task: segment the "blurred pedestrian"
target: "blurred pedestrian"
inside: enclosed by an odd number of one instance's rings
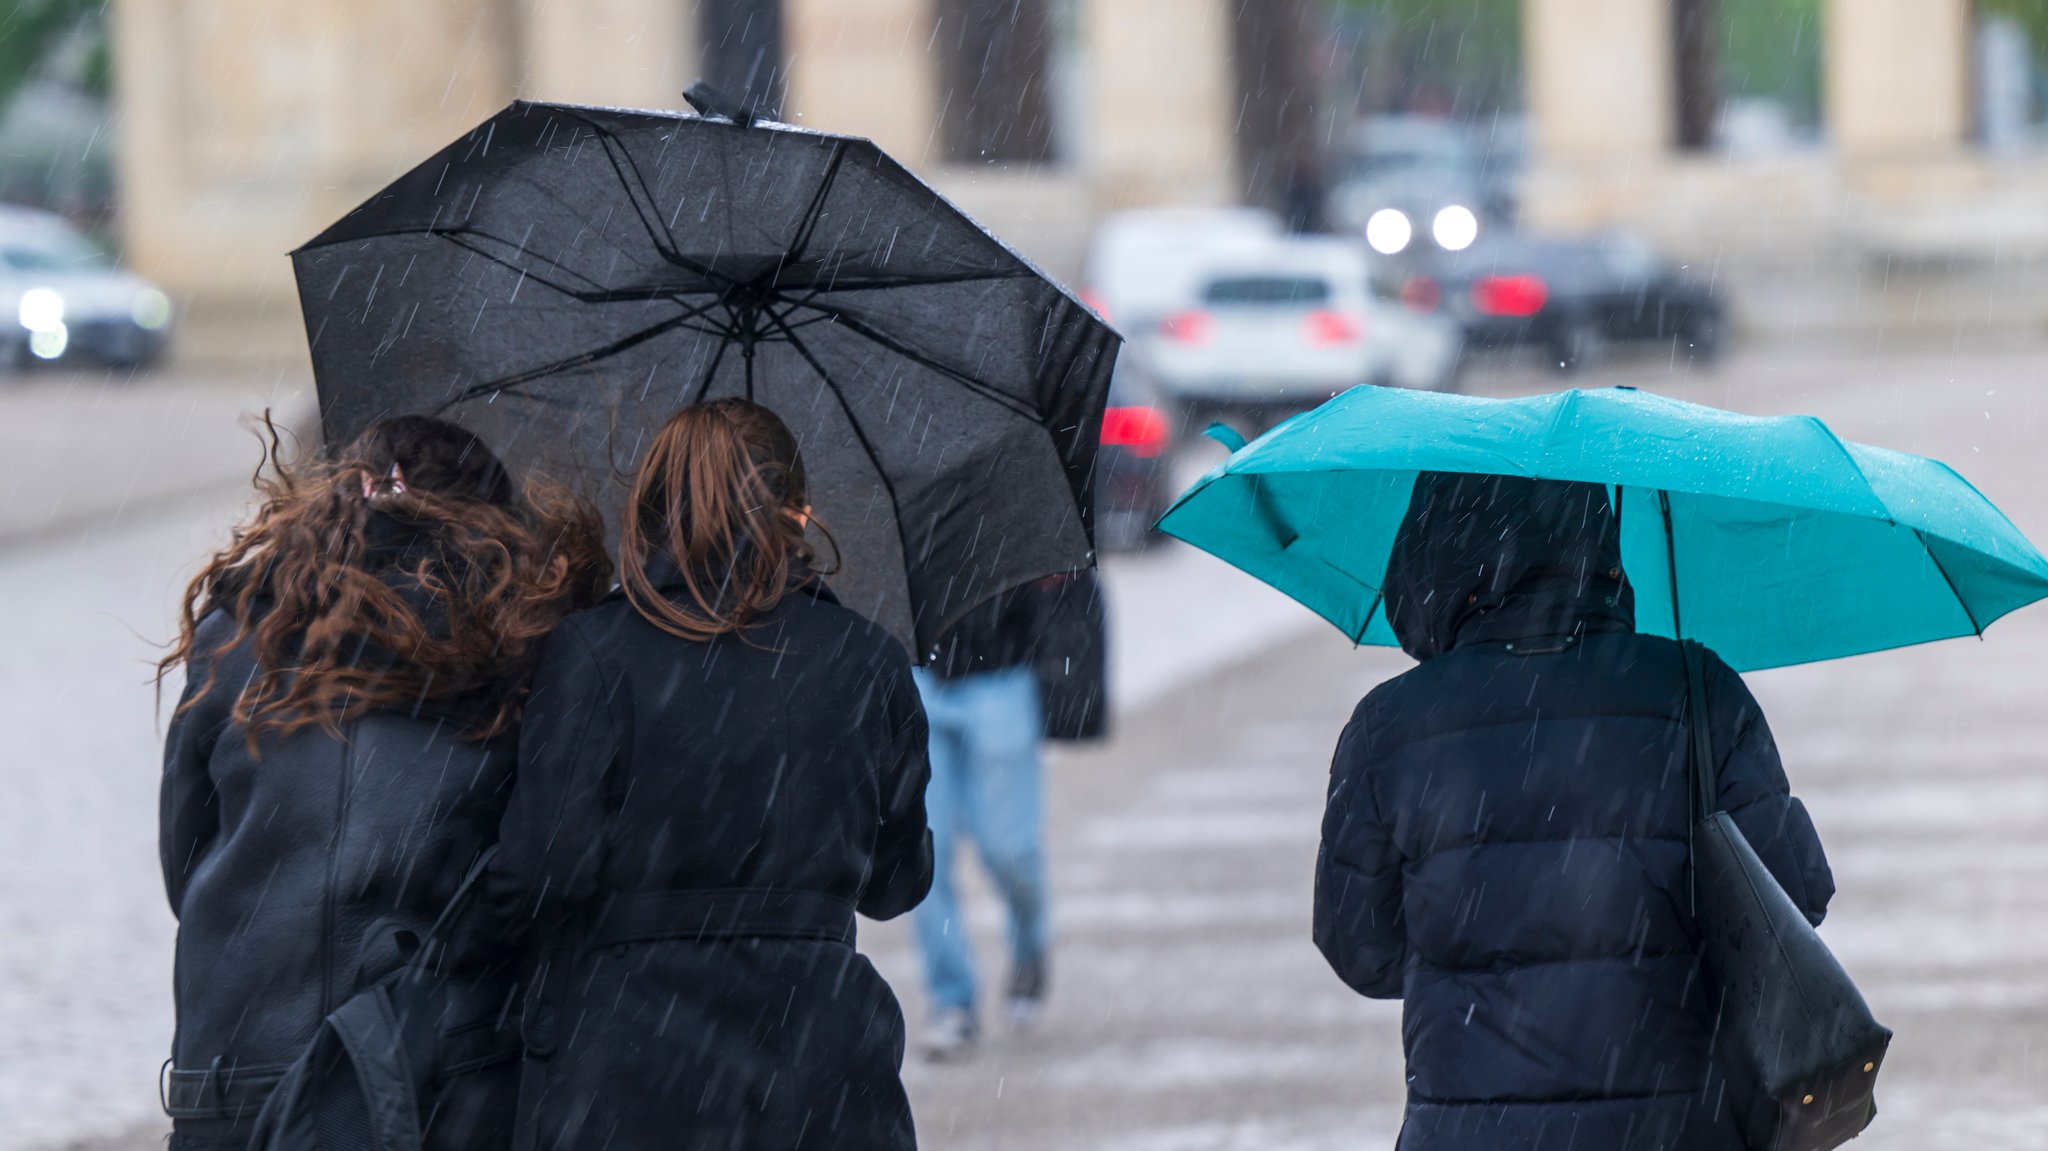
[[[491,903],[510,920],[534,923],[539,960],[523,1012],[526,1047],[522,1145],[549,1148],[914,1148],[916,1138],[899,1071],[906,1043],[901,1011],[887,984],[855,947],[855,911],[886,920],[915,906],[931,882],[931,849],[924,811],[926,727],[904,648],[879,626],[841,605],[824,585],[806,533],[812,526],[804,465],[790,429],[764,406],[725,398],[679,411],[656,434],[634,478],[620,543],[621,590],[595,608],[571,616],[546,644],[522,734],[519,772],[493,871]]]
[[[928,1059],[960,1059],[974,1049],[980,1038],[979,988],[967,926],[953,880],[959,841],[973,842],[1006,910],[1009,962],[1005,1009],[1012,1028],[1027,1028],[1036,1021],[1049,990],[1051,930],[1043,840],[1044,792],[1041,748],[1045,738],[1091,739],[1105,731],[1104,636],[1099,590],[1092,570],[1040,579],[974,610],[945,634],[915,678],[931,724],[932,782],[926,798],[934,841],[934,875],[931,893],[914,918],[932,1009],[921,1046]]]
[[[180,634],[159,673],[183,666],[187,685],[167,731],[159,850],[170,906],[179,923],[174,984],[177,1029],[163,1095],[174,1124],[172,1151],[240,1151],[271,1088],[331,1010],[409,957],[405,941],[425,935],[470,866],[495,839],[513,766],[515,729],[538,643],[571,608],[596,600],[609,573],[596,514],[542,486],[522,497],[496,457],[467,430],[433,418],[407,417],[376,423],[330,461],[280,466],[273,432],[258,510],[185,592]],[[422,1104],[427,1148],[488,1148],[507,1144],[516,1086],[516,1043],[498,1024],[516,975],[509,956],[480,943],[446,954],[454,1002],[443,1022],[449,1058],[473,1065],[429,1069],[439,1087]]]
[[[1631,1151],[1738,1151],[1743,1146],[1711,1068],[1712,1023],[1687,902],[1689,811],[1687,686],[1678,644],[1635,632],[1632,592],[1620,564],[1617,520],[1603,485],[1427,472],[1418,480],[1387,571],[1384,607],[1403,647],[1421,665],[1379,686],[1361,702],[1336,748],[1317,874],[1313,938],[1339,977],[1364,996],[1403,999],[1409,1104],[1399,1146],[1405,1151],[1595,1147]],[[1808,813],[1792,795],[1766,720],[1740,677],[1711,657],[1707,693],[1721,802],[1797,906],[1817,925],[1833,892],[1833,881]]]

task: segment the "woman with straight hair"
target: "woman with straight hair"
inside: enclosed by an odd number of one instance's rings
[[[524,1014],[523,1145],[561,1151],[582,1148],[914,1148],[916,1139],[900,1076],[905,1025],[892,991],[855,947],[855,911],[883,920],[911,910],[929,889],[932,861],[923,798],[928,776],[925,721],[904,648],[879,626],[841,605],[823,585],[805,532],[812,527],[804,466],[791,431],[766,407],[731,398],[681,410],[659,430],[635,475],[621,531],[621,589],[597,607],[572,615],[546,644],[521,740],[519,773],[492,873],[493,903],[508,920],[534,923],[539,960]]]
[[[469,431],[437,418],[403,417],[377,423],[330,459],[286,467],[273,428],[256,481],[262,504],[186,590],[179,635],[158,674],[183,667],[187,685],[167,731],[159,852],[170,905],[179,922],[175,976],[176,1038],[163,1086],[174,1151],[239,1151],[279,1075],[305,1050],[324,1018],[364,986],[403,963],[497,833],[515,759],[515,731],[540,640],[573,608],[596,600],[609,580],[600,522],[592,510],[537,482],[523,496],[496,457]],[[445,1053],[464,1064],[433,1069],[438,1087],[420,1102],[427,1147],[471,1149],[505,1145],[517,1081],[500,1021],[515,990],[514,957],[480,943],[451,950]]]

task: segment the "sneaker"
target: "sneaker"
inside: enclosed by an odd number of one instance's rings
[[[1034,961],[1018,965],[1011,973],[1008,990],[1008,1013],[1012,1029],[1019,1032],[1028,1031],[1034,1026],[1040,1016],[1049,987],[1049,964],[1044,956]]]
[[[939,1063],[961,1060],[972,1054],[978,1039],[978,1027],[973,1013],[966,1008],[950,1007],[937,1010],[927,1025],[919,1045],[921,1053],[927,1061]]]

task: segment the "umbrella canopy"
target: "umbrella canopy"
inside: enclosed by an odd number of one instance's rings
[[[329,441],[344,442],[374,420],[398,413],[440,414],[477,431],[517,469],[542,471],[597,498],[615,524],[623,487],[648,435],[678,407],[724,396],[748,396],[778,411],[799,437],[818,514],[838,542],[843,568],[829,582],[843,601],[886,626],[922,655],[967,608],[1016,584],[1093,563],[1089,484],[1117,336],[1087,308],[868,141],[789,127],[676,114],[516,102],[396,181],[292,255]]]
[[[1354,389],[1273,429],[1203,477],[1164,514],[1158,527],[1226,560],[1304,603],[1360,643],[1397,645],[1381,596],[1393,543],[1420,471],[1461,472],[1604,483],[1619,510],[1622,563],[1634,591],[1638,631],[1700,640],[1741,671],[1786,665],[1977,633],[2005,613],[2048,596],[2048,562],[1993,505],[1951,469],[1937,461],[1839,440],[1819,419],[1751,417],[1626,389],[1562,392],[1513,401],[1368,388]]]

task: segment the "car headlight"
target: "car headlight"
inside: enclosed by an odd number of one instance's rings
[[[68,348],[68,330],[60,323],[53,328],[31,332],[29,338],[29,347],[32,354],[41,360],[55,360],[62,356]]]
[[[64,300],[56,291],[48,288],[33,288],[24,293],[19,301],[18,318],[21,326],[32,332],[50,332],[62,329],[65,310]]]
[[[1405,249],[1411,241],[1413,229],[1408,217],[1398,209],[1382,208],[1371,215],[1366,224],[1366,240],[1375,251],[1385,255],[1393,255]]]
[[[1477,217],[1470,209],[1460,205],[1453,204],[1441,209],[1435,216],[1432,223],[1432,236],[1440,247],[1448,251],[1460,251],[1470,246],[1476,239],[1479,227]]]
[[[137,293],[131,307],[131,317],[140,328],[152,331],[160,330],[168,324],[171,314],[171,302],[165,293],[153,287],[145,287]]]

